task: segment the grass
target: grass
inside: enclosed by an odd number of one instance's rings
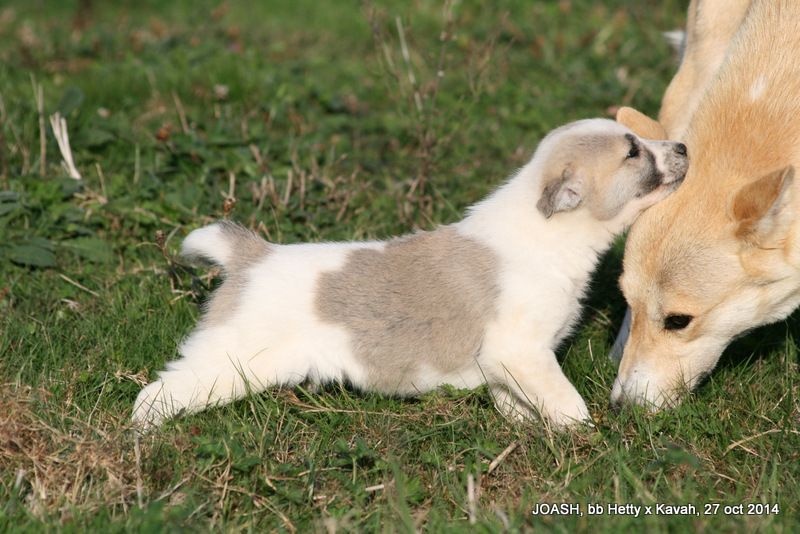
[[[565,370],[598,418],[596,428],[558,435],[535,424],[511,424],[494,413],[487,391],[444,390],[408,401],[329,387],[319,392],[274,390],[173,422],[137,441],[129,430],[128,415],[138,389],[175,354],[176,345],[194,323],[213,276],[184,267],[174,255],[182,235],[225,214],[280,242],[379,238],[458,219],[461,212],[522,164],[547,130],[575,118],[606,115],[608,107],[628,103],[652,114],[676,65],[659,32],[682,25],[686,1],[433,2],[136,2],[13,0],[0,10],[0,393],[0,526],[4,531],[343,530],[619,531],[619,529],[796,532],[800,484],[800,379],[795,339],[800,332],[797,319],[757,331],[733,345],[707,383],[675,410],[652,415],[636,409],[610,414],[606,405],[615,370],[606,356],[625,305],[616,288],[622,247],[616,246],[600,267],[580,330],[561,350]],[[695,504],[699,516],[533,515],[535,504],[590,503]],[[42,159],[35,87],[41,86],[43,117],[58,111],[66,117],[80,181],[67,178],[49,130]],[[777,515],[736,514],[739,503],[778,504]],[[490,464],[510,446],[514,449],[490,471]],[[704,504],[721,504],[706,516]]]

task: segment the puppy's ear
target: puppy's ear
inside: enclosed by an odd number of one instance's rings
[[[762,248],[779,248],[787,234],[795,215],[792,203],[794,193],[793,189],[794,169],[791,165],[781,169],[768,174],[753,182],[742,187],[735,195],[732,206],[732,216],[737,225],[735,234],[738,239],[750,245]]]
[[[617,112],[616,117],[616,121],[631,130],[637,135],[645,139],[660,140],[665,140],[669,137],[661,124],[633,108],[629,107],[621,107]]]
[[[546,181],[543,188],[542,195],[537,204],[537,208],[546,218],[550,218],[555,213],[574,210],[580,205],[583,199],[583,192],[584,186],[583,181],[569,164],[560,174],[555,176]]]

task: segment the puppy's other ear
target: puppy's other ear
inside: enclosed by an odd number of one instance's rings
[[[738,224],[735,235],[739,239],[751,245],[761,248],[776,248],[780,246],[790,227],[795,215],[792,204],[794,171],[793,165],[770,173],[753,182],[742,187],[735,195],[732,206],[733,219]]]
[[[583,190],[584,186],[583,182],[574,170],[570,166],[566,166],[561,174],[546,181],[542,193],[542,195],[537,204],[537,208],[546,218],[550,218],[555,213],[574,210],[580,205],[583,199]]]
[[[617,112],[616,117],[616,121],[631,130],[637,135],[645,139],[660,140],[665,140],[669,137],[661,124],[633,108],[629,107],[621,107]]]

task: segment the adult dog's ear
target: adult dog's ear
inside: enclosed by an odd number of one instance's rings
[[[792,186],[794,178],[794,166],[788,166],[782,169],[769,173],[755,181],[744,186],[736,193],[731,207],[732,216],[737,225],[735,233],[736,237],[747,244],[761,248],[780,248],[785,239],[795,215],[792,202],[794,193]]]
[[[665,140],[669,137],[661,124],[635,109],[630,107],[621,107],[617,112],[616,117],[616,121],[631,130],[637,135],[645,139],[660,140]]]
[[[541,197],[537,204],[537,208],[546,218],[550,218],[553,214],[561,212],[574,210],[582,203],[585,185],[582,179],[577,172],[573,169],[571,165],[567,165],[560,174],[553,176],[545,181]]]

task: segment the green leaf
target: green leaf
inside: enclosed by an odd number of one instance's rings
[[[13,202],[5,202],[0,204],[0,216],[5,215],[15,210],[20,207],[20,204]]]
[[[113,250],[109,243],[99,238],[93,237],[80,237],[63,241],[61,245],[81,257],[91,262],[98,263],[109,263],[113,258]]]
[[[51,267],[55,266],[55,256],[51,250],[42,246],[35,244],[28,243],[11,246],[7,256],[14,263],[26,266],[39,267]]]
[[[116,140],[116,136],[111,132],[105,129],[99,128],[91,128],[86,134],[84,141],[85,146],[92,148],[99,148],[108,144]]]
[[[0,191],[0,203],[10,202],[14,202],[18,201],[19,197],[18,193],[14,191]]]
[[[198,441],[198,445],[195,451],[196,455],[200,458],[206,458],[214,460],[225,459],[227,458],[227,451],[223,442],[214,441],[207,437],[206,439]]]
[[[249,473],[255,467],[264,462],[261,457],[253,455],[248,455],[236,459],[232,461],[231,466],[233,469],[242,473]]]
[[[71,113],[79,108],[84,99],[84,95],[81,89],[75,86],[68,86],[62,95],[62,96],[57,107],[62,116],[66,117]]]
[[[61,188],[62,198],[66,200],[72,197],[76,193],[83,191],[83,184],[82,180],[78,180],[71,178],[64,178],[59,181]]]

